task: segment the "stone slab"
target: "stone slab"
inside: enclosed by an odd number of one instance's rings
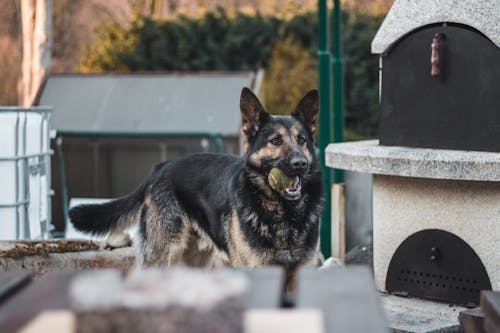
[[[5,332],[16,332],[28,322],[44,311],[51,310],[65,310],[69,309],[69,303],[68,292],[69,286],[75,274],[74,272],[52,272],[32,283],[2,304],[0,310],[0,331]]]
[[[10,272],[0,272],[0,304],[6,300],[20,290],[26,286],[31,282],[31,275],[25,271],[12,271]]]
[[[500,291],[482,291],[481,296],[480,305],[485,317],[485,329],[487,333],[493,332],[497,333],[500,332]]]
[[[33,277],[37,278],[50,272],[63,269],[72,270],[81,270],[95,268],[115,268],[123,271],[127,271],[133,267],[135,263],[135,251],[132,247],[110,250],[87,251],[64,253],[56,253],[44,255],[29,255],[18,258],[4,258],[0,257],[0,272],[10,271],[24,269],[31,272]]]
[[[434,302],[421,299],[407,298],[381,293],[381,301],[387,315],[389,326],[394,333],[458,333],[463,331],[459,322],[458,317],[460,312],[466,310],[466,308],[454,305],[450,305],[445,303]]]
[[[459,317],[459,321],[465,332],[466,333],[485,333],[484,328],[484,314],[479,307],[478,308],[468,309],[460,312]]]
[[[76,315],[78,332],[185,332],[210,332],[225,333],[240,332],[242,328],[244,305],[244,295],[248,290],[248,282],[244,273],[228,269],[208,270],[180,267],[173,267],[165,270],[156,269],[136,270],[124,278],[117,271],[109,270],[86,272],[75,278],[70,291],[71,304]]]
[[[329,144],[326,149],[326,163],[327,167],[377,174],[423,178],[466,180],[500,182],[500,153],[451,150],[386,146],[380,146],[378,140],[360,141]]]
[[[42,332],[59,333],[75,333],[75,318],[73,314],[68,310],[53,310],[51,311],[45,311],[36,316],[36,317],[22,328],[18,333],[38,333]]]
[[[429,24],[445,22],[462,24],[470,26],[478,30],[485,35],[498,47],[500,47],[500,26],[497,21],[500,16],[500,1],[496,0],[417,0],[396,0],[374,38],[371,45],[372,53],[379,54],[387,52],[390,47],[406,34],[418,28]]]
[[[325,321],[326,332],[340,332],[361,333],[370,332],[374,333],[388,332],[385,316],[378,297],[370,270],[365,267],[352,266],[348,267],[335,267],[319,270],[311,268],[300,269],[298,276],[298,286],[296,298],[296,308],[301,309],[318,308],[322,310]]]
[[[369,244],[356,246],[349,251],[346,255],[344,261],[346,265],[361,265],[369,267],[372,271],[373,267],[373,244]]]
[[[284,270],[280,267],[275,266],[273,267],[249,268],[240,270],[247,276],[249,287],[249,291],[245,296],[245,307],[248,309],[269,309],[280,308],[282,301],[282,295],[284,290],[285,278]]]
[[[99,244],[90,240],[74,239],[52,239],[48,240],[28,240],[6,241],[0,241],[0,258],[19,258],[31,255],[46,255],[54,253],[62,253],[86,251],[97,250],[101,247]]]
[[[244,333],[251,333],[325,333],[322,312],[318,310],[308,309],[295,310],[289,309],[285,310],[281,309],[272,310],[266,309],[268,310],[249,310],[245,312],[244,319]]]

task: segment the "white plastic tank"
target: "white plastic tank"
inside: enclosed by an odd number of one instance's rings
[[[0,107],[0,240],[33,239],[43,239],[47,237],[51,220],[50,157],[51,153],[50,146],[50,122],[51,108],[43,107],[22,108],[14,107]]]

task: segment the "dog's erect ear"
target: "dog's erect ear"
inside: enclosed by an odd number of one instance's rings
[[[304,124],[311,135],[314,135],[317,126],[317,122],[319,111],[319,95],[318,90],[311,90],[304,96],[298,104],[295,110],[293,111],[292,116],[298,119]]]
[[[270,115],[266,112],[256,96],[252,92],[251,90],[245,87],[241,93],[240,104],[240,108],[242,120],[242,129],[246,136],[247,140],[251,139],[257,132],[263,123]]]

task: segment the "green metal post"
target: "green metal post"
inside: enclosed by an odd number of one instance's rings
[[[59,171],[60,178],[61,184],[61,192],[63,209],[64,229],[66,230],[69,220],[68,218],[69,202],[67,187],[65,171],[64,155],[63,154],[62,147],[63,141],[62,137],[56,137],[56,149]]]
[[[222,139],[220,134],[216,133],[217,134],[212,134],[212,136],[211,137],[214,142],[215,148],[215,153],[222,153],[222,145],[223,147]]]
[[[331,70],[330,66],[331,60],[331,56],[328,46],[328,12],[326,0],[318,0],[318,19],[319,27],[318,60],[319,80],[320,102],[319,129],[319,155],[323,170],[325,189],[325,207],[322,219],[320,235],[321,247],[322,252],[325,257],[331,257],[331,171],[325,164],[325,150],[327,146],[331,141],[332,137],[331,106]]]
[[[331,47],[332,47],[333,61],[333,129],[333,143],[343,142],[344,138],[344,77],[342,49],[342,14],[340,0],[334,0],[334,5],[332,19],[332,25],[333,29]],[[344,181],[343,172],[342,170],[334,169],[334,183],[340,183]]]

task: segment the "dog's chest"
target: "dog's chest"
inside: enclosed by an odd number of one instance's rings
[[[300,261],[309,254],[309,247],[307,243],[308,233],[308,229],[294,227],[289,225],[285,222],[278,222],[273,225],[274,232],[271,233],[271,237],[273,257],[273,264],[280,264],[291,265]]]
[[[240,228],[242,228],[244,237],[256,253],[261,257],[265,264],[293,265],[301,261],[308,256],[310,251],[314,247],[307,244],[308,236],[311,231],[308,227],[307,223],[301,224],[291,218],[286,219],[281,215],[273,218],[268,215],[264,216],[258,214],[242,215]]]

